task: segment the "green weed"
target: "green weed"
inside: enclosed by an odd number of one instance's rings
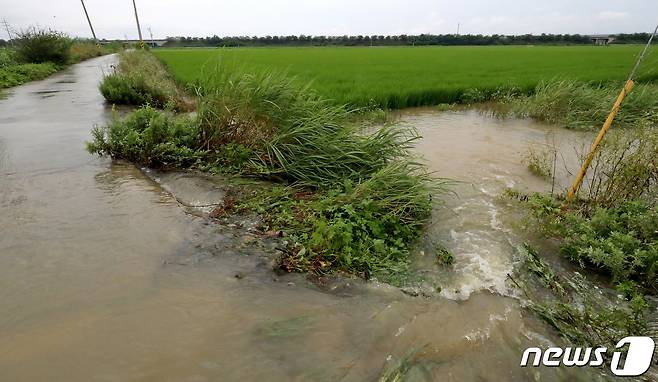
[[[194,121],[187,116],[174,116],[166,112],[162,112],[148,106],[129,114],[124,120],[115,116],[107,126],[95,127],[92,131],[93,141],[87,143],[87,149],[91,154],[107,155],[113,158],[124,159],[146,166],[163,168],[181,167],[185,168],[195,163],[206,154],[197,150],[199,131]]]

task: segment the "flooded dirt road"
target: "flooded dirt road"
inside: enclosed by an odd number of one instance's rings
[[[522,314],[518,300],[500,294],[509,294],[503,278],[510,265],[512,243],[520,238],[505,222],[505,205],[493,199],[508,181],[526,183],[532,175],[510,175],[524,170],[507,154],[520,150],[526,135],[537,136],[542,129],[511,121],[513,127],[469,114],[420,113],[403,116],[405,123],[415,123],[427,138],[420,146],[433,168],[445,176],[473,182],[459,186],[460,197],[436,209],[439,222],[432,228],[456,253],[455,273],[447,272],[427,262],[426,270],[444,278],[442,297],[413,297],[386,285],[339,280],[320,288],[299,275],[277,276],[269,268],[275,245],[238,228],[220,225],[189,214],[164,189],[133,166],[91,156],[83,150],[92,125],[106,123],[110,114],[96,86],[113,57],[104,57],[79,64],[48,79],[11,89],[0,106],[0,381],[287,381],[377,381],[382,370],[415,349],[420,349],[407,376],[413,380],[469,381],[534,380],[538,371],[517,367],[524,347],[543,345],[552,337],[544,324]],[[491,139],[468,151],[447,139],[472,141],[474,131],[487,131]],[[541,370],[541,380],[559,380],[566,377],[557,369]],[[452,124],[458,128],[450,138],[443,134]]]

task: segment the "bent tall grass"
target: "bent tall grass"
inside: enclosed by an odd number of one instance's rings
[[[511,99],[511,113],[523,117],[530,117],[571,129],[596,129],[602,126],[622,88],[622,84],[591,85],[587,83],[571,81],[544,82],[537,86],[533,95],[523,98]],[[614,126],[625,128],[658,124],[658,86],[650,84],[641,85],[636,86],[626,99],[614,122]]]
[[[203,146],[210,150],[227,143],[239,143],[256,151],[252,171],[264,176],[295,182],[314,187],[331,186],[349,180],[356,183],[367,178],[395,160],[407,157],[412,144],[418,137],[414,130],[397,126],[386,126],[370,134],[346,122],[352,112],[343,106],[334,104],[320,96],[308,86],[299,86],[294,79],[281,72],[267,71],[250,74],[234,68],[215,67],[202,83],[198,83],[197,92],[200,98],[198,110]]]

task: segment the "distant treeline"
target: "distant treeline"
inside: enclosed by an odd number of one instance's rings
[[[578,44],[593,44],[592,38],[585,35],[564,35],[560,34],[522,35],[457,35],[453,34],[441,35],[421,34],[423,35],[404,35],[386,36],[382,35],[364,36],[304,36],[251,36],[215,37],[169,37],[166,46],[171,47],[212,47],[225,46],[229,47],[246,46],[389,46],[412,45],[522,45],[545,44],[565,45]],[[616,39],[612,43],[626,44],[637,43],[645,43],[651,34],[644,33],[610,35]]]

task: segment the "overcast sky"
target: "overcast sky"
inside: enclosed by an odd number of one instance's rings
[[[658,1],[652,0],[398,0],[220,0],[136,0],[145,39],[150,35],[147,28],[151,27],[155,39],[168,36],[249,35],[336,35],[411,34],[430,33],[437,34],[456,33],[459,22],[463,34],[615,33],[652,31],[658,21]],[[4,18],[15,30],[36,24],[63,31],[74,36],[91,36],[79,0],[0,0],[0,21]],[[137,38],[131,0],[84,0],[99,38]],[[4,28],[0,32],[0,38],[7,38]]]

